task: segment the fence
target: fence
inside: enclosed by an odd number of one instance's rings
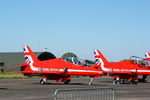
[[[115,100],[114,89],[111,87],[99,87],[95,88],[80,88],[64,89],[60,89],[56,90],[54,96],[54,100]]]

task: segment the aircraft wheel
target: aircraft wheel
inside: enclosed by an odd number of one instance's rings
[[[125,84],[125,80],[120,80],[121,85],[122,84]]]
[[[118,80],[114,80],[113,83],[114,84],[118,84],[120,82]]]
[[[69,84],[71,80],[63,80],[64,84]]]
[[[121,82],[122,81],[118,80],[117,79],[116,84],[121,84]]]
[[[131,84],[135,84],[135,85],[139,82],[133,81],[132,81]]]
[[[138,82],[146,82],[147,80],[147,76],[146,75],[142,75],[144,76],[140,79],[138,79]]]
[[[113,81],[113,84],[121,84],[121,81],[120,80],[117,80]]]
[[[113,84],[116,84],[116,81],[114,79]]]
[[[46,82],[42,79],[40,81],[41,86],[42,84],[43,86]]]

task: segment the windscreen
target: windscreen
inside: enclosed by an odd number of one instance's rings
[[[88,62],[79,58],[71,57],[64,57],[63,60],[77,65],[84,66],[89,66],[89,64],[87,63]]]
[[[135,63],[145,66],[150,66],[150,60],[146,60],[146,59],[135,56],[131,56],[133,57],[130,57],[130,60]]]

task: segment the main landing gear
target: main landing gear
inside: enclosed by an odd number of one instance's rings
[[[70,80],[63,80],[64,85],[65,84],[68,84],[72,81]]]
[[[41,85],[45,85],[47,81],[47,79],[45,78],[43,79],[41,79],[40,82]],[[68,84],[72,81],[70,80],[62,80],[59,82],[63,82],[64,84]]]
[[[143,82],[143,83],[147,81],[147,75],[143,75],[142,78],[138,79],[138,82]]]
[[[43,78],[45,79],[41,79],[40,82],[41,85],[45,85],[47,81],[47,79]]]
[[[137,84],[139,82],[135,79],[130,80],[124,79],[119,79],[121,80],[114,79],[113,82],[113,84]]]
[[[122,80],[115,80],[114,79],[113,84],[123,84],[125,82]]]

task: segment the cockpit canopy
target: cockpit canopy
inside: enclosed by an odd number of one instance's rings
[[[87,63],[87,61],[76,57],[64,57],[63,60],[77,65],[84,66],[89,66],[91,64]]]
[[[143,58],[135,56],[131,56],[130,59],[132,62],[145,66],[150,66],[150,60],[147,60]]]

